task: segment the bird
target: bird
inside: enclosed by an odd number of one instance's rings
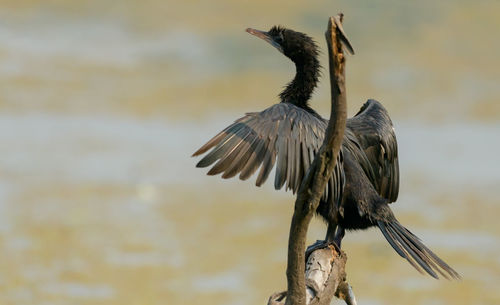
[[[286,190],[297,191],[323,141],[328,121],[320,116],[309,104],[311,96],[319,81],[321,66],[318,58],[320,50],[315,41],[307,34],[280,26],[273,26],[268,32],[249,28],[245,31],[267,42],[292,61],[296,69],[295,77],[285,87],[279,95],[280,102],[260,111],[247,113],[216,135],[192,155],[197,156],[207,153],[195,166],[203,168],[210,167],[208,175],[222,174],[225,179],[239,175],[240,180],[246,180],[260,168],[256,181],[256,186],[261,186],[267,179],[271,171],[275,166],[274,186],[278,191],[286,184]],[[433,252],[415,235],[401,224],[396,218],[389,205],[397,199],[399,191],[399,169],[397,141],[392,122],[387,111],[380,102],[370,98],[352,118],[347,119],[345,131],[337,161],[316,211],[327,223],[327,232],[323,244],[333,244],[340,248],[346,230],[360,230],[377,226],[392,248],[421,273],[426,273],[435,278],[459,279],[460,275]],[[355,53],[349,43],[343,43],[349,53]]]

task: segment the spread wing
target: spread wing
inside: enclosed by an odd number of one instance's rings
[[[260,168],[256,183],[257,187],[265,182],[276,163],[276,170],[274,185],[276,189],[281,189],[286,182],[286,189],[290,189],[295,193],[299,188],[303,178],[323,142],[327,122],[319,117],[303,109],[287,103],[278,103],[261,112],[252,112],[237,120],[214,137],[192,155],[196,156],[212,150],[198,162],[197,167],[208,167],[215,163],[208,172],[209,176],[221,173],[223,178],[231,178],[238,174],[240,179],[246,180]],[[339,202],[343,186],[343,174],[340,155],[337,160],[337,165],[334,171],[325,191],[324,198],[330,197],[335,203]]]
[[[377,100],[368,100],[354,117],[347,120],[346,131],[344,142],[349,150],[353,153],[377,191],[381,196],[392,202],[397,200],[399,189],[399,172],[397,142],[393,126],[389,116],[385,108]]]

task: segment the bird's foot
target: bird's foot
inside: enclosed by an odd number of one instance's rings
[[[317,250],[321,249],[326,248],[331,245],[333,245],[334,246],[336,251],[339,252],[340,252],[340,248],[336,243],[332,241],[322,240],[317,240],[315,243],[307,247],[305,254],[305,257],[306,261],[311,253]]]

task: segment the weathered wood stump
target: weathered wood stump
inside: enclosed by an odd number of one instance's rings
[[[334,295],[339,298],[344,300],[349,305],[356,305],[356,301],[351,287],[347,282],[345,268],[347,257],[343,251],[338,252],[335,247],[330,245],[328,247],[314,251],[307,259],[305,274],[306,292],[306,305],[325,304],[329,304]],[[286,298],[286,291],[274,294],[269,298],[268,305],[281,305],[285,304]]]

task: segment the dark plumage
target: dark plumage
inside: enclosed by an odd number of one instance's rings
[[[276,165],[274,184],[276,189],[280,189],[285,185],[295,193],[322,143],[328,123],[307,104],[317,84],[319,75],[318,49],[314,41],[305,34],[281,27],[274,27],[267,32],[247,28],[249,33],[267,41],[295,63],[296,75],[280,95],[281,102],[259,112],[248,113],[223,130],[192,155],[196,156],[211,150],[196,166],[207,167],[213,165],[208,174],[213,175],[221,173],[223,178],[230,178],[238,174],[241,180],[247,179],[261,167],[255,184],[259,186],[266,181],[272,168]],[[414,235],[397,221],[388,204],[397,200],[399,188],[399,173],[397,143],[391,120],[385,108],[376,100],[368,100],[354,117],[347,120],[346,130],[336,166],[328,183],[317,211],[328,224],[326,241],[340,244],[345,229],[352,230],[377,226],[397,253],[410,262],[417,270],[426,272],[437,279],[438,273],[447,278],[459,278],[458,274],[431,251]]]

